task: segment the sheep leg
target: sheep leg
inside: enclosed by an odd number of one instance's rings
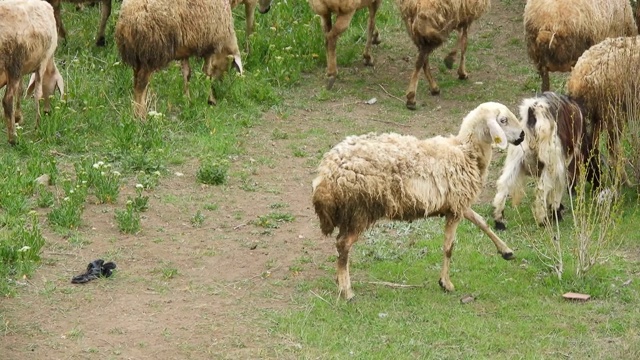
[[[455,290],[454,286],[450,280],[449,273],[450,264],[455,238],[457,227],[461,219],[459,217],[451,215],[447,215],[446,219],[445,230],[445,239],[443,247],[444,255],[444,259],[440,277],[439,284],[443,290],[450,292]]]
[[[508,195],[521,192],[521,188],[523,183],[524,177],[522,166],[524,155],[523,149],[519,147],[509,150],[503,171],[496,183],[497,190],[492,204],[494,208],[493,216],[495,223],[495,228],[498,230],[506,230],[506,226],[504,220],[504,213],[505,205]]]
[[[379,33],[376,28],[375,23],[375,19],[376,13],[380,5],[381,1],[373,1],[369,7],[368,29],[367,34],[367,41],[364,52],[363,57],[365,66],[373,66],[374,62],[372,56],[370,55],[371,45],[380,43],[379,37]]]
[[[325,32],[327,65],[327,77],[328,79],[326,89],[330,90],[333,86],[335,82],[337,74],[337,68],[336,47],[338,38],[348,27],[355,11],[344,13],[337,14],[335,24],[331,25],[330,14],[321,16],[322,21]]]
[[[553,199],[558,196],[552,193],[554,192],[556,173],[564,173],[563,171],[555,169],[550,165],[544,166],[544,168],[540,176],[536,189],[536,198],[534,202],[534,210],[533,208],[534,217],[538,225],[543,226],[548,224],[548,204],[555,210],[559,209],[559,200],[557,205]],[[558,186],[562,191],[564,190],[564,186]],[[549,200],[554,201],[549,204]]]
[[[248,54],[250,51],[250,41],[249,43],[250,36],[254,31],[254,25],[255,21],[254,16],[257,2],[246,1],[244,6],[245,6],[246,29],[245,49]]]
[[[183,78],[183,89],[185,96],[190,100],[189,83],[191,75],[191,70],[189,62],[189,61],[188,57],[187,59],[183,59],[181,62],[181,70]]]
[[[60,37],[66,40],[66,31],[63,24],[61,17],[61,0],[53,0],[49,3],[52,5],[54,12],[54,16],[59,37]]]
[[[15,121],[14,101],[19,101],[18,97],[20,82],[20,76],[12,76],[12,74],[7,74],[7,84],[4,97],[3,98],[3,103],[5,122],[7,129],[8,140],[9,144],[14,145],[16,144],[16,139],[17,135]]]
[[[470,208],[464,211],[464,217],[469,220],[482,230],[493,242],[499,252],[505,260],[510,260],[514,258],[513,251],[493,232],[482,217]]]
[[[147,108],[146,99],[148,84],[150,80],[151,72],[150,70],[143,68],[139,68],[134,70],[134,111],[135,115],[141,119],[144,119],[146,116],[146,112]]]
[[[105,37],[105,33],[106,25],[111,13],[111,4],[112,6],[111,0],[102,0],[101,7],[101,21],[97,35],[96,41],[96,45],[101,47],[106,45]]]
[[[541,88],[541,92],[549,91],[550,89],[550,85],[549,72],[547,68],[543,66],[539,68],[539,73],[541,77],[542,81]]]
[[[423,70],[426,78],[429,83],[430,91],[431,95],[438,95],[440,94],[440,90],[438,85],[435,79],[431,73],[430,68],[429,61],[429,57],[427,53],[427,56],[423,65]],[[429,53],[431,52],[430,50]]]
[[[466,62],[465,58],[468,40],[468,26],[463,26],[460,32],[458,43],[459,41],[460,55],[460,61],[457,72],[459,80],[464,80],[468,79],[468,75],[466,71],[466,65],[465,67]]]
[[[411,110],[416,110],[416,96],[417,88],[420,72],[425,65],[425,62],[428,57],[428,53],[426,50],[420,49],[416,61],[414,70],[411,76],[409,84],[406,95],[407,100],[406,103],[406,107]]]
[[[347,300],[349,300],[353,298],[355,294],[352,290],[351,286],[349,270],[349,251],[353,244],[358,240],[358,233],[350,233],[345,236],[338,235],[336,246],[338,252],[337,269],[337,281],[340,295]]]

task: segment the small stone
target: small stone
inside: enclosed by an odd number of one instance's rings
[[[35,179],[35,182],[38,184],[46,186],[49,185],[50,180],[50,176],[48,174],[44,174]]]
[[[365,101],[365,104],[372,105],[376,103],[377,102],[377,98],[373,97],[375,98],[368,99],[370,100]]]
[[[462,297],[460,301],[461,301],[462,304],[466,304],[475,301],[475,298],[471,295],[466,295]]]
[[[583,302],[588,300],[590,299],[590,295],[586,294],[582,294],[578,293],[568,292],[563,295],[563,298],[567,299],[565,300],[583,301]]]

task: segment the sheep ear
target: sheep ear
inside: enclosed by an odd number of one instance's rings
[[[233,63],[234,65],[241,75],[243,74],[243,68],[240,56],[238,55],[234,55],[233,58]]]
[[[27,90],[27,96],[31,96],[33,93],[35,89],[35,73],[32,73],[30,78]]]
[[[55,73],[53,76],[55,80],[55,85],[58,89],[60,91],[60,95],[61,99],[64,99],[65,91],[64,92],[64,87],[65,87],[63,78],[56,67],[54,67],[55,71]]]
[[[497,118],[491,118],[487,122],[492,140],[498,147],[502,149],[506,149],[508,145],[507,136],[498,123]]]

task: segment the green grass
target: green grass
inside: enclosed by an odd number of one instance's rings
[[[377,63],[394,62],[408,76],[399,80],[395,75],[360,66],[367,12],[359,11],[338,44],[339,76],[333,91],[324,90],[325,51],[318,18],[312,14],[306,1],[275,2],[267,15],[256,15],[256,33],[251,36],[251,54],[243,54],[244,77],[231,72],[215,85],[219,105],[211,109],[205,102],[211,82],[199,71],[202,62],[192,60],[191,99],[183,97],[181,72],[177,65],[154,74],[150,86],[151,110],[156,112],[143,123],[131,116],[132,70],[121,63],[113,39],[115,12],[107,28],[107,48],[97,48],[92,44],[99,13],[96,9],[78,13],[67,3],[63,14],[70,37],[56,51],[56,58],[66,83],[66,100],[55,99],[52,115],[43,117],[39,130],[34,128],[32,101],[23,101],[24,124],[15,148],[0,139],[0,296],[14,295],[41,264],[42,249],[57,250],[42,234],[64,234],[70,250],[89,246],[86,208],[91,205],[105,212],[123,234],[157,231],[157,237],[144,247],[181,241],[180,237],[164,237],[161,229],[147,229],[142,214],[150,208],[149,197],[164,205],[181,205],[176,195],[161,192],[172,165],[197,164],[194,183],[214,184],[249,197],[267,194],[270,185],[256,182],[254,165],[230,168],[230,163],[254,144],[246,139],[268,111],[285,120],[312,111],[320,127],[300,131],[277,124],[267,134],[270,141],[286,143],[284,159],[266,156],[255,161],[272,166],[291,159],[312,169],[337,137],[351,133],[383,130],[404,131],[403,125],[416,118],[425,124],[465,115],[468,109],[458,105],[492,100],[513,104],[539,87],[539,79],[527,62],[512,60],[511,52],[522,52],[523,41],[508,33],[503,45],[494,44],[501,34],[498,30],[474,28],[468,54],[469,82],[463,82],[441,65],[442,49],[431,65],[443,94],[438,98],[428,96],[425,79],[420,80],[417,112],[406,112],[403,102],[377,95],[376,116],[387,123],[362,124],[354,121],[360,106],[345,102],[338,112],[333,105],[352,100],[368,101],[382,84],[390,94],[402,98],[416,54],[391,1],[384,3],[377,19],[383,43],[372,51]],[[450,274],[457,292],[444,294],[437,285],[442,259],[442,219],[432,219],[410,223],[381,223],[366,233],[352,250],[351,272],[357,300],[349,303],[336,299],[335,255],[319,260],[305,253],[294,255],[292,260],[270,259],[260,280],[265,280],[282,265],[288,276],[279,283],[294,286],[291,307],[267,312],[270,356],[274,358],[372,359],[459,358],[483,359],[544,358],[640,358],[640,282],[637,278],[640,259],[635,191],[627,192],[616,235],[618,240],[608,249],[608,256],[583,277],[574,275],[570,218],[560,224],[566,270],[559,280],[539,251],[551,234],[533,224],[529,198],[518,209],[508,206],[509,231],[499,234],[518,256],[511,262],[501,260],[491,242],[467,221],[460,225]],[[249,209],[230,208],[224,199],[210,199],[201,209],[186,215],[193,228],[208,227],[214,218],[229,216],[229,224],[251,223],[252,234],[275,235],[286,222],[312,221],[310,210],[298,215],[293,203],[273,202],[263,214],[247,222]],[[166,258],[148,270],[154,277],[148,288],[162,294],[174,293],[173,283],[189,276],[190,267],[179,267]],[[501,75],[496,81],[474,84],[486,71],[483,60],[494,55]],[[566,302],[560,295],[568,291],[589,293],[593,299],[585,303]],[[226,252],[223,246],[209,244],[194,252],[202,258]],[[61,333],[77,342],[90,335],[78,325]],[[245,40],[242,8],[235,11],[239,43]],[[372,283],[376,280],[417,286],[409,289],[391,288]],[[47,297],[56,290],[56,282],[49,280],[37,296]],[[410,61],[398,61],[395,51],[405,45]],[[522,4],[504,0],[499,3],[518,13]],[[491,206],[474,206],[483,217],[490,218]],[[46,174],[51,178],[48,184],[36,184],[35,179]],[[562,88],[563,77],[553,76],[553,88]],[[124,251],[106,255],[119,261],[127,256]],[[463,305],[460,299],[470,293],[475,300]],[[168,326],[162,333],[169,340],[175,335]],[[0,324],[9,325],[0,312]],[[294,97],[295,107],[284,102]],[[242,241],[251,245],[257,236]]]

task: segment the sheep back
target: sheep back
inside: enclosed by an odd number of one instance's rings
[[[471,23],[484,14],[490,7],[490,0],[453,0],[449,1],[435,0],[396,0],[410,36],[417,46],[424,45],[438,46],[448,38],[449,33],[462,25]]]
[[[313,204],[320,219],[322,232],[328,236],[337,225],[341,232],[361,232],[382,217],[397,220],[411,220],[423,217],[453,213],[460,216],[475,200],[480,191],[485,171],[478,167],[477,153],[455,138],[436,137],[422,141],[414,137],[390,133],[380,135],[372,134],[348,137],[325,154],[318,169],[318,175],[314,181]]]
[[[632,36],[637,34],[633,13],[628,0],[528,0],[525,7],[524,18],[525,35],[528,54],[538,67],[546,66],[551,71],[557,71],[568,72],[583,52],[593,45],[608,37],[627,36]]]
[[[0,50],[0,88],[6,84],[8,77],[17,78],[24,74],[35,71],[46,61],[53,57],[57,43],[57,32],[52,6],[41,0],[9,0],[0,2]]]
[[[193,56],[203,57],[224,51],[232,53],[234,48],[237,53],[237,43],[230,6],[228,0],[129,0],[123,2],[116,28],[115,36],[119,51],[124,62],[135,68],[144,67],[153,70],[163,68],[175,59],[183,59]]]

